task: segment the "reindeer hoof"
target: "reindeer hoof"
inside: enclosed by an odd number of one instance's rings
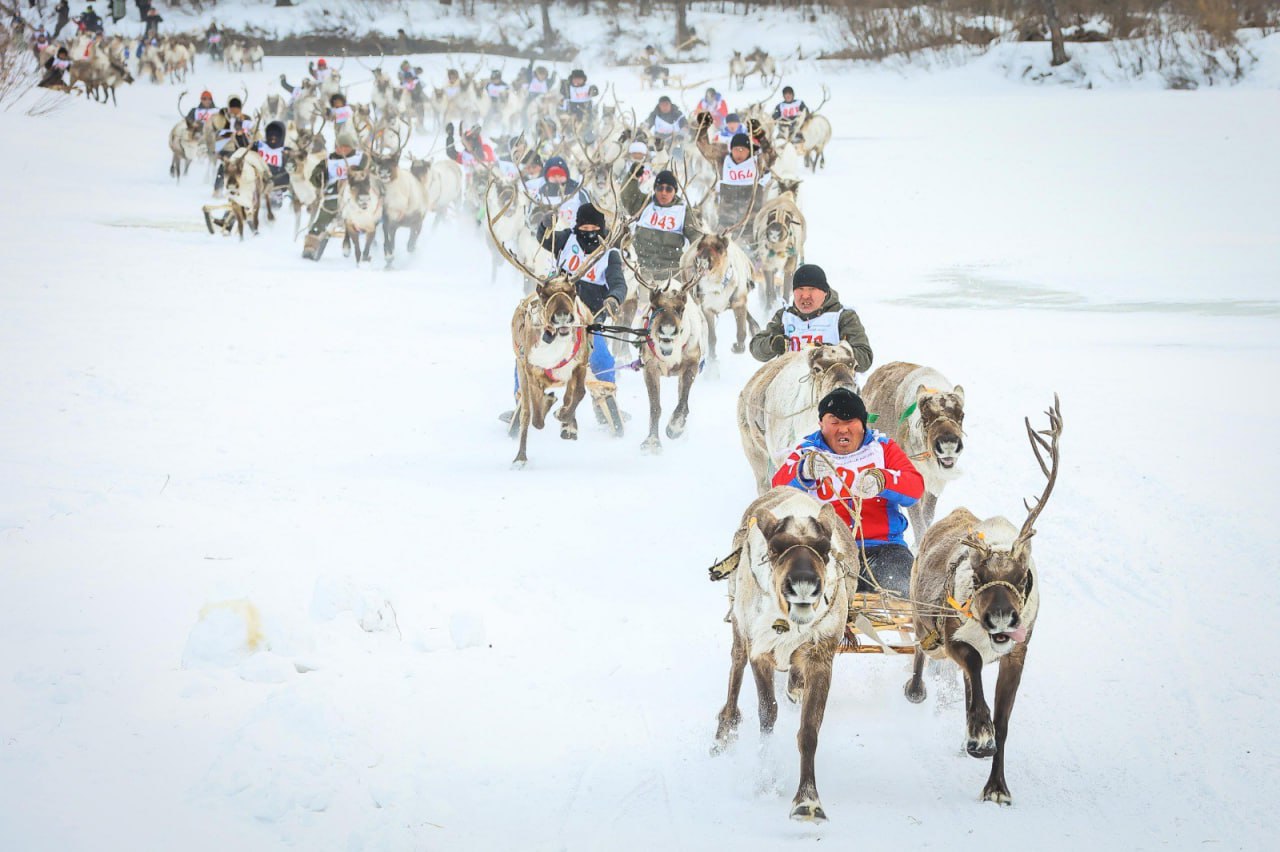
[[[993,730],[988,726],[983,726],[977,736],[970,736],[966,742],[965,749],[969,756],[979,759],[991,758],[996,752],[996,745]]]
[[[662,453],[662,447],[659,439],[655,437],[650,437],[643,442],[641,446],[642,452],[647,454],[656,455]]]
[[[1003,784],[998,784],[988,783],[983,792],[982,801],[993,802],[1002,806],[1011,806],[1012,802],[1011,794]]]
[[[806,799],[794,804],[790,814],[791,820],[810,822],[824,822],[828,819],[819,801],[815,799]]]
[[[746,346],[742,343],[734,343],[731,347],[731,351],[735,354],[743,354],[746,350]]]
[[[565,440],[577,440],[578,435],[576,426],[566,425],[561,431],[560,437]]]
[[[904,694],[908,701],[914,704],[922,703],[927,698],[927,692],[923,682],[917,682],[915,678],[910,678],[904,686]]]
[[[673,440],[680,438],[684,431],[684,425],[669,424],[665,430],[668,437]]]
[[[527,464],[527,459],[517,459],[512,462],[511,467],[512,470],[524,470]]]

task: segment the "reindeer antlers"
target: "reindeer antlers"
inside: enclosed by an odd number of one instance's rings
[[[1034,505],[1024,499],[1024,505],[1029,513],[1016,540],[1016,544],[1024,544],[1035,534],[1034,524],[1054,488],[1059,468],[1059,441],[1063,426],[1058,395],[1055,391],[1054,404],[1046,413],[1049,419],[1049,429],[1038,432],[1032,428],[1028,417],[1024,419],[1030,444],[1040,468],[1047,479],[1045,487],[1039,498],[1034,498]],[[1050,460],[1047,466],[1044,455],[1046,451],[1049,455]]]
[[[486,203],[485,215],[489,232],[494,245],[501,256],[530,279],[536,282],[541,281],[542,277],[535,273],[511,253],[497,236],[494,230],[495,217],[491,216]],[[510,200],[503,206],[496,218],[501,219],[508,212],[518,196],[518,193],[512,193]],[[485,191],[486,202],[494,185],[494,179],[491,177]]]

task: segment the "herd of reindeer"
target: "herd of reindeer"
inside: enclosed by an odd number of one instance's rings
[[[758,327],[747,306],[753,289],[767,311],[789,301],[791,276],[804,254],[807,225],[798,200],[805,170],[822,166],[831,123],[816,109],[795,126],[776,126],[762,101],[738,110],[752,137],[768,141],[763,164],[771,176],[740,220],[719,221],[718,177],[725,150],[711,141],[710,117],[696,115],[684,139],[656,140],[617,99],[604,97],[587,120],[564,113],[557,93],[488,104],[477,68],[463,74],[459,94],[410,98],[376,67],[369,102],[351,102],[354,125],[367,158],[345,183],[336,228],[352,242],[357,263],[367,259],[374,232],[381,227],[387,264],[393,262],[396,230],[408,228],[411,251],[427,218],[457,214],[487,224],[494,276],[507,261],[526,283],[510,327],[520,389],[510,432],[520,445],[513,466],[525,467],[529,426],[540,430],[556,404],[562,439],[577,439],[576,409],[588,392],[591,332],[611,334],[617,355],[636,347],[651,407],[646,452],[658,452],[662,379],[676,378],[679,396],[665,433],[674,440],[686,429],[691,387],[704,368],[715,369],[717,317],[731,311],[736,318],[735,354]],[[1035,524],[1057,481],[1062,421],[1056,394],[1044,430],[1024,425],[1045,484],[1020,525],[960,508],[934,523],[934,509],[963,449],[964,392],[935,369],[904,362],[884,364],[861,381],[851,346],[841,343],[788,352],[764,364],[745,385],[738,402],[739,435],[759,489],[733,536],[733,553],[711,569],[712,579],[729,579],[733,644],[727,703],[720,710],[713,754],[731,746],[741,720],[737,699],[748,662],[756,682],[761,732],[771,733],[778,713],[773,675],[788,671],[787,697],[800,705],[800,783],[790,809],[794,820],[826,820],[815,781],[815,755],[837,652],[909,653],[914,667],[904,690],[911,703],[925,700],[925,658],[952,661],[962,673],[965,687],[967,754],[993,760],[982,798],[1002,805],[1012,802],[1003,770],[1008,726],[1039,606],[1039,584],[1030,548]],[[866,556],[832,506],[793,488],[770,488],[770,479],[781,457],[818,426],[818,401],[839,386],[862,394],[879,427],[902,447],[923,475],[926,494],[909,512],[917,550],[908,594],[857,591]],[[299,233],[320,200],[306,176],[328,155],[323,137],[330,95],[344,91],[338,69],[323,84],[305,80],[296,99],[267,95],[256,114],[257,129],[276,119],[287,123],[290,185],[274,200],[249,147],[236,152],[226,171],[227,200],[240,223],[256,228],[259,205],[292,204]],[[517,164],[528,151],[564,156],[612,227],[577,274],[563,271],[534,232],[538,199],[528,192]],[[678,271],[666,280],[649,280],[630,256],[632,216],[619,201],[628,180],[650,195],[654,173],[666,169],[678,176],[680,195],[705,229],[685,250]],[[509,138],[504,162],[460,164],[455,158],[406,155],[410,135],[450,123],[502,128]],[[626,258],[627,298],[611,325],[600,325],[577,297],[577,280],[612,248]],[[183,118],[171,131],[172,174],[180,178],[195,159],[212,159],[219,118],[195,126]],[[596,398],[598,420],[621,436],[623,416]],[[983,693],[982,670],[998,662],[994,715]],[[637,174],[626,155],[633,141],[647,141],[646,170]],[[857,519],[861,500],[839,493]],[[740,57],[730,69],[737,83]]]

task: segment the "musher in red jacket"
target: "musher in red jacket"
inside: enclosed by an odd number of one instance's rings
[[[923,495],[924,480],[907,455],[891,438],[867,427],[868,411],[860,397],[848,389],[838,388],[819,401],[820,430],[803,438],[771,480],[773,486],[793,486],[824,502],[831,503],[839,517],[853,528],[871,573],[882,587],[907,595],[913,558],[902,537],[908,522],[900,509],[913,505]],[[859,565],[858,591],[875,591],[865,575],[866,569]],[[861,499],[860,524],[855,524],[854,511]]]

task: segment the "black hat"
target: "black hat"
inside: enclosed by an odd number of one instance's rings
[[[841,387],[830,392],[819,402],[818,409],[820,419],[829,413],[841,420],[847,421],[856,419],[861,421],[865,430],[867,423],[868,411],[861,397],[852,391]]]
[[[238,108],[242,107],[242,101],[236,97],[231,97],[228,102],[228,108]]]
[[[745,133],[739,132],[732,137],[730,144],[730,148],[743,147],[750,149],[752,147],[750,137]]]
[[[794,90],[791,86],[787,86],[782,89],[782,93],[784,96],[788,94],[794,95]]]
[[[582,69],[573,69],[570,74],[570,79],[580,77],[585,80],[587,75],[585,73]]]
[[[281,121],[273,121],[268,123],[265,129],[265,135],[268,140],[275,138],[283,142],[286,134],[286,127]]]
[[[576,226],[589,225],[595,225],[602,231],[605,229],[606,221],[604,213],[590,203],[583,203],[578,209],[576,217]]]
[[[803,287],[811,287],[829,293],[830,289],[824,270],[815,264],[803,264],[795,270],[792,285],[792,289]]]
[[[675,176],[673,172],[669,170],[662,170],[655,176],[654,183],[655,188],[662,186],[667,186],[678,190],[678,184]]]
[[[658,103],[672,103],[671,97],[664,95],[659,98]]]

